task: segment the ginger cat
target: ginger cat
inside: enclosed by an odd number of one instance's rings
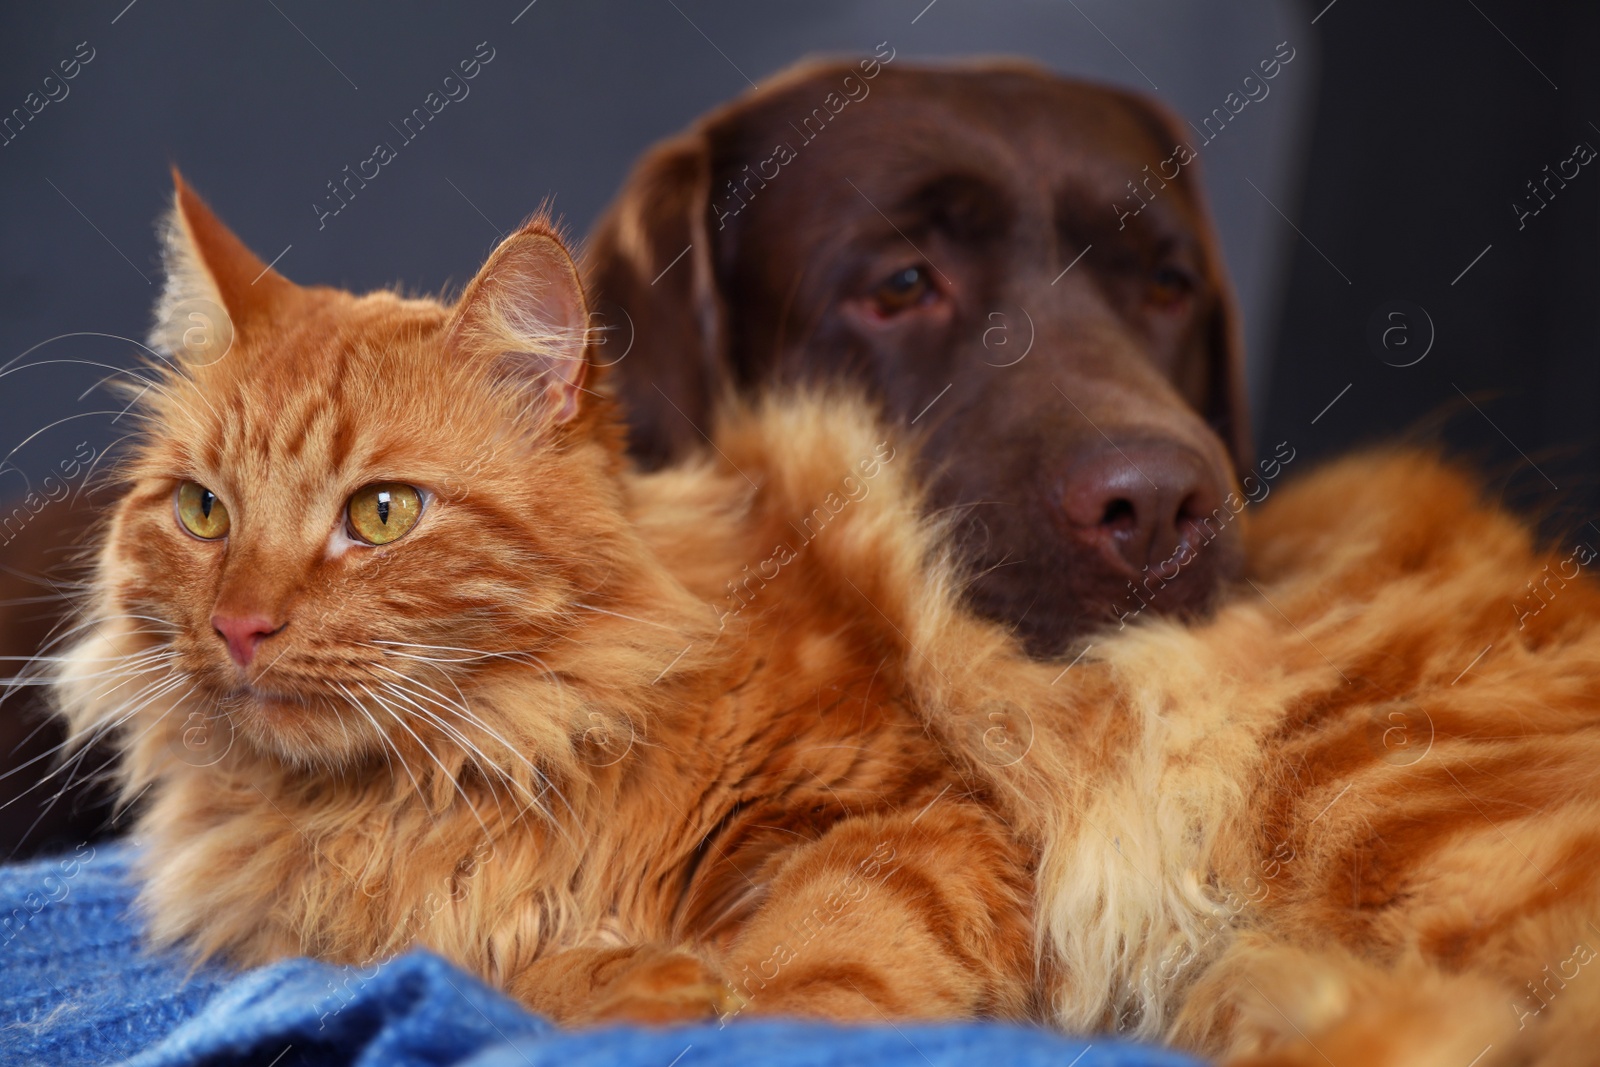
[[[824,578],[791,523],[824,501],[857,507],[894,463],[893,448],[862,431],[851,456],[782,464],[787,424],[821,407],[772,408],[764,454],[642,477],[626,470],[611,404],[596,392],[584,295],[568,254],[549,222],[537,218],[502,243],[456,303],[296,286],[250,253],[178,179],[153,365],[137,383],[143,431],[122,471],[127,488],[105,527],[88,602],[54,686],[76,739],[118,738],[125,797],[141,797],[142,906],[153,939],[248,966],[295,954],[361,964],[416,944],[436,950],[561,1022],[664,1021],[751,1012],[861,1019],[1037,1015],[1031,895],[1033,857],[931,740],[908,703],[904,667],[878,619]],[[209,333],[189,312],[209,305],[228,313]],[[786,572],[781,597],[749,570]]]

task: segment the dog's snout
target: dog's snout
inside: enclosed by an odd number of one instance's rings
[[[1226,488],[1218,471],[1194,451],[1175,443],[1155,441],[1130,441],[1110,444],[1083,457],[1070,467],[1063,486],[1062,507],[1073,534],[1095,545],[1113,567],[1132,576],[1171,561],[1182,562],[1199,547],[1199,528],[1221,505]]]

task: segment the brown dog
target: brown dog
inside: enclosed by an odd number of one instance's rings
[[[1011,63],[958,69],[909,68],[889,51],[866,61],[802,66],[716,112],[645,156],[592,238],[585,269],[625,352],[613,370],[633,428],[631,449],[644,464],[659,465],[703,445],[719,396],[799,379],[855,382],[869,389],[891,420],[920,433],[935,505],[951,509],[974,575],[969,600],[984,614],[1012,622],[1034,652],[1059,651],[1076,635],[1142,611],[1191,612],[1203,609],[1236,565],[1236,533],[1222,505],[1247,446],[1237,329],[1226,278],[1191,167],[1172,162],[1183,131],[1151,101]],[[87,517],[63,504],[45,508],[0,558],[14,576],[57,570]],[[37,583],[17,581],[0,602],[0,657],[37,652],[48,623]],[[8,854],[55,790],[53,782],[3,813],[0,850]],[[62,800],[41,830],[65,843],[99,825],[99,810],[73,819],[80,797]],[[37,721],[22,690],[0,709],[19,737]],[[52,725],[19,754],[0,736],[7,771],[58,741]],[[38,774],[24,769],[0,787],[34,786]]]
[[[969,599],[981,613],[1012,623],[1033,652],[1061,651],[1075,635],[1143,611],[1198,612],[1237,565],[1236,537],[1222,508],[1247,447],[1238,335],[1228,284],[1192,169],[1173,156],[1185,136],[1166,112],[1143,98],[1009,63],[948,70],[892,65],[892,53],[868,61],[803,66],[709,116],[646,156],[599,227],[587,255],[590,280],[631,348],[616,367],[639,459],[659,465],[702,445],[719,395],[793,380],[852,381],[865,387],[893,421],[921,432],[933,504],[952,509],[975,577]]]

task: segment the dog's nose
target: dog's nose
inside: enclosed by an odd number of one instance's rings
[[[1180,444],[1156,441],[1126,441],[1109,445],[1080,459],[1067,471],[1061,504],[1075,535],[1096,545],[1113,568],[1133,576],[1167,561],[1188,562],[1182,550],[1199,551],[1204,522],[1221,506],[1226,489],[1221,474],[1201,456]]]
[[[252,661],[257,648],[262,641],[282,630],[284,625],[260,614],[249,614],[237,616],[214,614],[211,620],[214,629],[227,645],[231,658],[241,667],[248,667]]]

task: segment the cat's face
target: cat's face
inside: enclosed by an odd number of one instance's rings
[[[605,538],[616,510],[595,421],[580,393],[586,314],[570,259],[542,225],[508,239],[454,308],[433,301],[300,288],[261,266],[181,185],[175,222],[173,283],[227,308],[234,329],[231,348],[156,374],[141,402],[145,434],[128,467],[130,488],[115,513],[100,572],[111,622],[134,649],[167,656],[168,695],[212,705],[226,715],[236,743],[269,758],[329,766],[455,749],[510,728],[473,691],[498,670],[528,671],[596,581],[593,538]]]

